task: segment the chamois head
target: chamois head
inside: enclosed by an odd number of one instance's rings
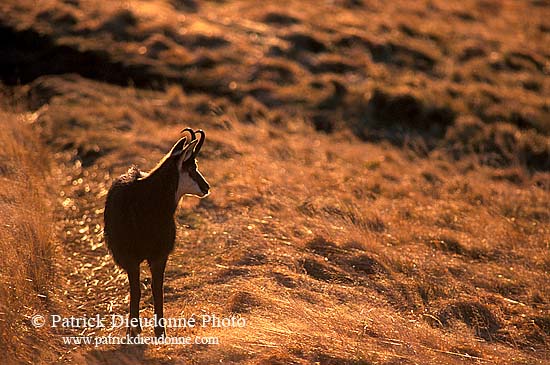
[[[200,150],[205,139],[205,134],[202,130],[194,131],[189,128],[187,128],[181,131],[190,133],[189,143],[187,137],[181,138],[173,147],[170,152],[170,157],[176,159],[176,164],[178,171],[178,185],[176,195],[176,203],[184,195],[193,195],[201,198],[206,197],[209,193],[210,186],[199,171],[197,166],[196,157]],[[196,138],[196,134],[200,134],[200,140]]]

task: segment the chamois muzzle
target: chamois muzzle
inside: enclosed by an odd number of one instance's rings
[[[210,186],[206,180],[201,176],[201,180],[198,181],[199,188],[200,188],[203,195],[202,197],[209,195],[210,191]]]

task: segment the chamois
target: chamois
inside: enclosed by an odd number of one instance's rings
[[[104,212],[104,228],[105,240],[115,262],[127,273],[130,289],[129,323],[128,336],[135,337],[142,331],[139,322],[139,304],[141,295],[140,284],[140,263],[147,260],[152,276],[152,290],[154,302],[154,312],[156,316],[155,335],[159,337],[165,336],[163,309],[163,284],[165,268],[168,256],[174,248],[176,229],[174,218],[175,211],[182,196],[187,194],[202,198],[208,195],[210,187],[197,168],[196,158],[206,138],[203,130],[193,131],[190,127],[181,131],[190,133],[190,141],[185,137],[178,140],[172,148],[151,172],[145,173],[133,165],[126,173],[115,180],[108,192]],[[197,139],[197,133],[201,138]]]

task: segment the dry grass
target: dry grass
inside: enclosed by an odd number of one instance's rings
[[[30,324],[30,316],[39,313],[45,315],[50,307],[53,288],[58,285],[52,267],[53,246],[52,213],[47,186],[47,177],[50,165],[48,154],[37,137],[31,130],[29,122],[33,117],[1,111],[0,116],[1,134],[0,143],[0,252],[0,348],[0,358],[2,363],[11,362],[29,363],[40,360],[48,361],[54,354],[51,348],[51,338],[47,329],[35,329]]]
[[[103,202],[111,181],[133,164],[152,169],[185,126],[204,129],[208,136],[199,160],[201,170],[212,185],[212,194],[205,200],[184,199],[177,214],[178,240],[166,272],[166,317],[187,317],[193,314],[239,315],[247,319],[247,327],[234,329],[168,329],[168,335],[219,336],[219,346],[67,347],[61,361],[107,364],[121,361],[145,363],[356,364],[544,364],[550,357],[550,223],[550,118],[548,65],[549,7],[544,1],[383,2],[379,1],[279,2],[260,7],[250,1],[132,1],[114,5],[90,0],[73,2],[4,2],[2,36],[15,39],[20,62],[18,70],[0,69],[0,74],[17,100],[35,112],[35,127],[52,154],[46,155],[55,165],[53,177],[56,238],[64,248],[56,274],[64,278],[59,287],[68,315],[126,314],[128,289],[124,273],[114,265],[101,236]],[[25,207],[44,207],[34,194],[8,204],[14,224],[29,220]],[[152,316],[149,273],[143,268],[142,316]],[[28,287],[49,282],[49,271],[34,277],[8,264]],[[43,306],[30,289],[18,294],[28,307]],[[18,341],[7,341],[7,352],[29,360],[31,356],[12,346]],[[9,192],[24,187],[34,179],[11,179]],[[85,335],[121,335],[124,331],[84,330]],[[59,344],[60,333],[43,333],[49,343]],[[8,156],[22,156],[23,149],[8,144]]]

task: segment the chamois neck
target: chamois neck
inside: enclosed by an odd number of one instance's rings
[[[149,175],[142,180],[149,190],[149,198],[159,212],[166,212],[173,216],[177,207],[177,203],[175,199],[178,183],[179,176],[175,165],[175,161],[169,159],[165,159],[162,164],[157,165],[154,169],[149,172]]]

